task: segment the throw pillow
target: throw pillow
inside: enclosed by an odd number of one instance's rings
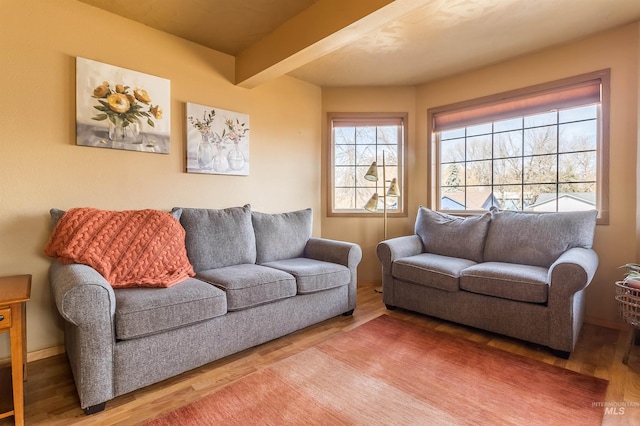
[[[492,218],[487,237],[484,260],[489,261],[516,263],[536,266],[549,267],[562,253],[571,248],[575,247],[592,248],[597,215],[597,210],[564,212],[536,213],[494,210],[492,214]]]
[[[488,212],[479,216],[461,217],[438,212],[420,206],[418,212],[415,225],[415,234],[419,236],[426,252],[440,255],[467,259],[477,262],[482,262],[485,239],[491,217]]]
[[[183,208],[180,217],[180,222],[186,231],[186,250],[196,272],[228,266],[243,264],[256,264],[256,245],[251,216],[251,208],[249,204],[242,207],[234,207],[223,209],[213,209]]]
[[[257,257],[256,262],[259,264],[274,261],[299,257],[303,257],[305,247],[312,234],[312,209],[308,209],[285,213],[270,214],[257,212],[252,212],[252,221],[256,239]]]
[[[74,208],[60,215],[61,211],[53,209],[51,213],[56,225],[44,252],[64,264],[79,263],[94,267],[114,288],[125,287],[169,287],[195,275],[192,267],[186,255],[185,242],[185,231],[171,214],[156,210],[121,211],[121,212],[101,210],[90,208]]]

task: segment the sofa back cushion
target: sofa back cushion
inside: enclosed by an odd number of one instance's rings
[[[415,226],[415,232],[422,241],[425,252],[440,255],[467,259],[477,262],[483,262],[483,250],[491,216],[488,212],[480,216],[460,217],[433,211],[421,206],[418,211]]]
[[[241,264],[254,264],[256,260],[256,252],[255,237],[251,220],[251,209],[249,204],[242,207],[234,207],[223,209],[209,209],[183,208],[180,217],[180,221],[186,232],[185,242],[188,256],[196,273],[205,270]]]
[[[597,214],[596,210],[568,212],[535,213],[493,210],[486,242],[484,256],[484,261],[504,262],[549,267],[563,252],[574,247],[592,248]]]
[[[308,209],[284,213],[271,214],[256,212],[252,212],[252,221],[256,239],[257,259],[258,264],[292,258],[303,257],[305,247],[312,234],[312,209]]]

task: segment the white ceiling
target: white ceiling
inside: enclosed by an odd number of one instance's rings
[[[411,11],[400,17],[384,23],[361,37],[289,72],[294,77],[322,86],[413,85],[512,58],[576,39],[604,30],[640,20],[640,0],[394,0],[410,4]],[[238,54],[319,0],[79,0],[155,28],[232,55]]]

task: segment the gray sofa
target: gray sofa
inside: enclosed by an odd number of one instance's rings
[[[420,207],[417,216],[414,235],[391,239],[378,244],[377,254],[382,266],[383,301],[390,310],[398,307],[546,346],[559,356],[568,358],[575,345],[583,323],[585,304],[585,289],[592,280],[598,265],[598,256],[592,248],[597,211],[546,213],[531,213],[494,210],[478,216],[460,217],[444,214]]]
[[[52,262],[49,275],[57,308],[65,321],[65,345],[82,407],[87,414],[102,410],[108,400],[341,314],[352,314],[356,304],[356,268],[361,259],[361,248],[355,244],[311,237],[311,209],[274,215],[252,212],[249,205],[219,210],[193,209],[174,209],[173,213],[185,229],[186,253],[197,275],[169,288],[114,288],[95,270],[87,265]],[[64,213],[52,210],[53,223]]]

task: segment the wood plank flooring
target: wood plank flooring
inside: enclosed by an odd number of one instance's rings
[[[604,417],[603,425],[640,424],[640,346],[634,347],[627,366],[621,363],[626,347],[627,333],[589,324],[584,325],[577,347],[569,360],[557,359],[545,349],[537,346],[402,310],[388,311],[383,305],[381,295],[375,292],[373,284],[362,283],[359,287],[357,308],[353,316],[333,318],[322,323],[145,388],[109,401],[105,411],[91,416],[85,416],[79,405],[78,399],[68,363],[64,354],[28,363],[28,380],[25,385],[26,425],[135,425],[196,400],[244,376],[312,346],[337,334],[354,328],[384,313],[415,323],[562,367],[609,380],[610,384],[606,400],[593,402],[610,405]],[[0,426],[13,425],[13,417],[0,420]]]

